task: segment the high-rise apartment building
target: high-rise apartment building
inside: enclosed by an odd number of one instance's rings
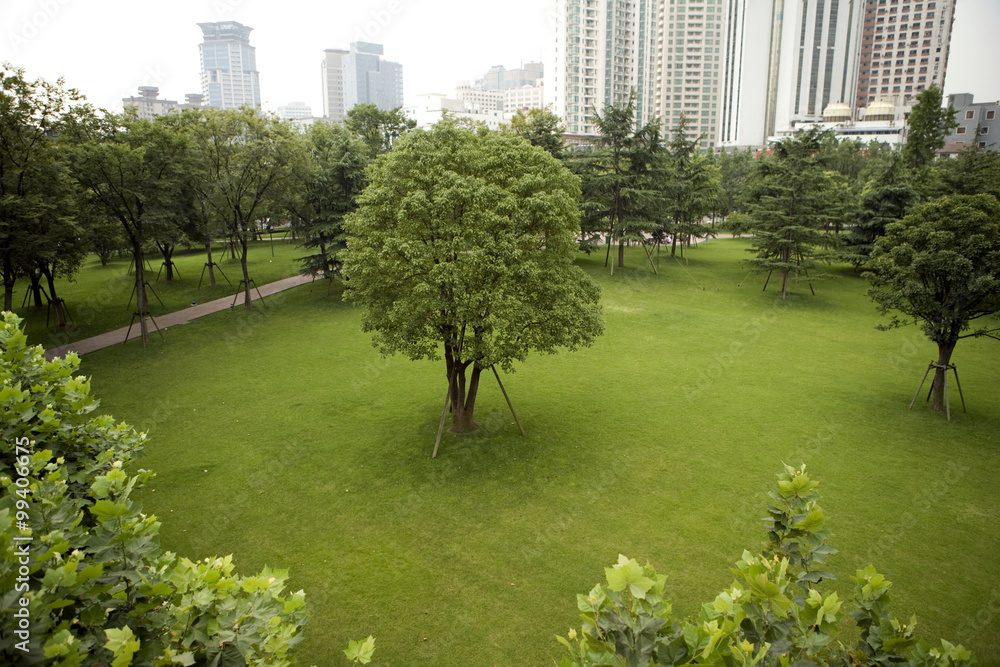
[[[862,108],[878,99],[890,99],[897,105],[911,104],[918,93],[932,84],[944,89],[945,77],[955,5],[955,0],[865,0],[863,34],[860,55],[860,70],[856,92],[855,105]]]
[[[384,110],[392,110],[403,105],[403,84],[401,64],[382,59],[383,45],[364,42],[355,42],[350,45],[349,52],[341,56],[343,76],[344,104],[345,113],[358,104],[370,103]]]
[[[723,27],[725,19],[725,0],[691,0],[676,3],[669,0],[660,0],[655,7],[656,34],[657,38],[653,50],[652,70],[655,74],[655,114],[661,117],[665,138],[679,122],[682,115],[689,121],[687,135],[691,138],[702,137],[701,146],[707,150],[716,144],[722,91],[721,79],[724,72],[722,47]]]
[[[336,122],[342,122],[345,115],[343,77],[343,66],[342,59],[350,52],[346,50],[334,49],[326,49],[321,65],[323,108],[324,117]]]
[[[730,0],[725,8],[723,59],[723,89],[719,143],[734,146],[760,146],[777,133],[807,122],[821,122],[824,110],[832,103],[852,104],[857,83],[863,0]]]
[[[556,10],[551,16],[554,28],[545,50],[546,94],[545,100],[564,121],[568,133],[594,135],[598,133],[592,118],[594,111],[601,112],[606,104],[625,104],[631,94],[635,94],[637,122],[644,123],[655,113],[654,90],[655,74],[652,55],[656,25],[653,10],[658,0],[556,0]]]
[[[252,28],[236,22],[229,21],[213,23],[199,23],[204,39],[199,49],[203,95],[210,107],[232,109],[247,105],[259,108],[261,104],[258,73],[255,58],[255,48],[248,43]]]

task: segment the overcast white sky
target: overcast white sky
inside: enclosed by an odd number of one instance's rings
[[[0,61],[25,67],[29,77],[65,78],[68,85],[78,88],[95,105],[120,111],[122,97],[136,95],[138,85],[158,85],[161,97],[183,101],[185,93],[200,92],[198,49],[202,33],[195,23],[234,20],[252,27],[251,44],[255,45],[264,107],[270,110],[293,101],[304,101],[321,116],[320,63],[323,49],[343,47],[359,39],[385,44],[385,58],[402,63],[406,104],[413,103],[415,94],[436,92],[453,95],[457,80],[480,78],[491,65],[517,66],[522,62],[541,60],[548,27],[546,15],[549,0],[329,0],[325,1],[281,0],[0,0]],[[1000,100],[1000,60],[994,47],[1000,33],[1000,0],[958,0],[945,93],[972,92],[978,102]]]

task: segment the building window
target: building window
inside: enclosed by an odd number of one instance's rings
[[[971,111],[966,111],[966,119],[973,119],[974,117],[974,111],[969,110]]]
[[[995,117],[995,112],[994,110],[990,110],[986,112],[985,120],[993,120]]]
[[[967,134],[966,133],[966,128],[965,126],[961,126],[957,128],[956,133],[956,134],[961,135]]]
[[[981,127],[979,134],[984,135],[988,134],[989,130],[989,127]]]

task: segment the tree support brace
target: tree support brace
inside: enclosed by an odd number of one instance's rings
[[[129,335],[137,317],[143,318],[148,317],[156,329],[157,333],[161,336],[161,340],[165,342],[162,332],[149,311],[148,310],[142,313],[138,311],[134,312],[122,346],[128,343]],[[145,348],[145,342],[143,344]]]
[[[210,267],[214,267],[222,276],[227,282],[231,286],[233,286],[231,282],[222,270],[221,266],[215,262],[205,263],[203,269],[199,282],[198,286],[199,290],[201,288],[205,273]]]
[[[509,408],[519,429],[522,436],[525,436],[525,431],[521,425],[506,391],[495,368],[495,364],[491,368],[498,382],[498,384],[507,402]]]
[[[230,307],[233,308],[242,292],[242,288],[246,285],[249,288],[255,289],[262,304],[265,303],[264,298],[260,292],[258,287],[254,279],[250,278],[249,282],[245,281],[241,279],[234,295],[234,299]]]
[[[922,387],[931,369],[939,369],[944,370],[944,395],[947,419],[950,421],[950,404],[948,392],[947,371],[952,370],[955,376],[955,380],[958,387],[963,408],[963,412],[967,412],[963,394],[957,373],[957,367],[953,364],[942,365],[932,361],[929,365],[913,398],[909,407],[911,410],[922,389]],[[930,400],[933,390],[933,380],[932,385],[925,402]]]

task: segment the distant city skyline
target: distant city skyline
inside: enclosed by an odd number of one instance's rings
[[[404,65],[404,104],[413,104],[420,93],[452,94],[456,81],[476,79],[491,66],[517,67],[520,63],[542,60],[552,15],[550,4],[529,0],[507,0],[501,5],[444,0],[369,0],[343,5],[319,5],[291,0],[277,7],[262,0],[182,0],[152,5],[116,0],[5,0],[0,7],[0,61],[24,67],[30,77],[65,78],[67,85],[77,88],[95,105],[118,111],[123,97],[134,95],[139,86],[158,86],[161,96],[176,100],[201,89],[198,48],[202,35],[197,23],[234,20],[254,27],[252,43],[256,49],[263,109],[271,111],[295,101],[303,101],[315,110],[323,109],[320,63],[325,49],[344,48],[358,39],[383,44],[386,58]],[[945,93],[972,93],[977,101],[1000,100],[1000,60],[983,56],[1000,31],[1000,3],[995,0],[957,0],[952,48],[945,85]]]

